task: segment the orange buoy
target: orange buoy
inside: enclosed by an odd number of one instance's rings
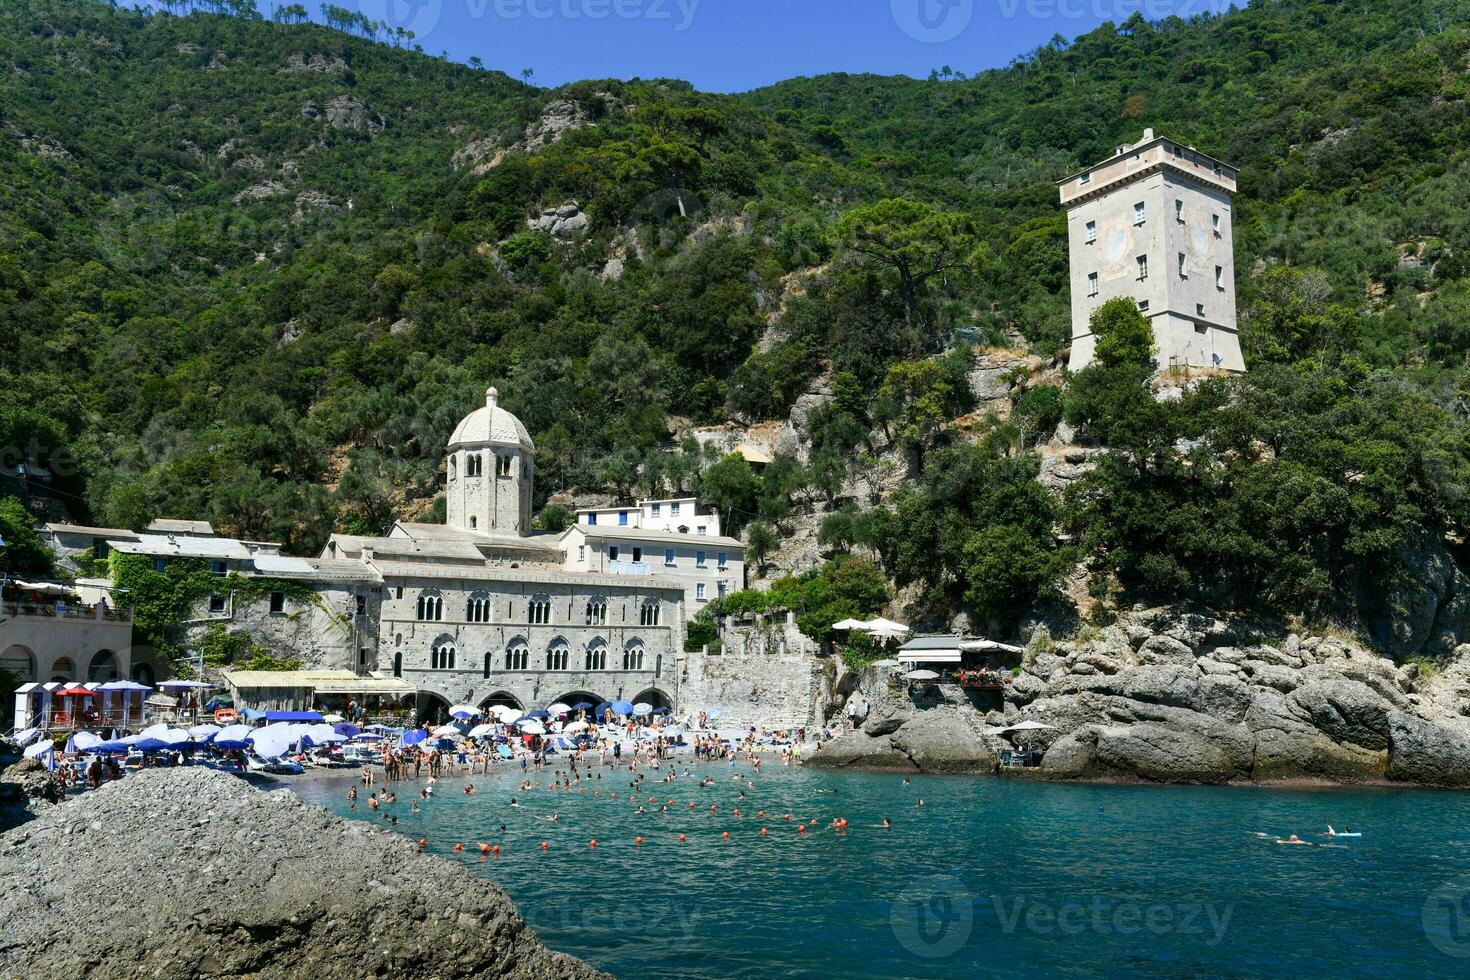
[[[806,834],[806,826],[803,824],[798,824],[798,830],[799,834]]]
[[[792,818],[791,814],[787,813],[784,817],[785,820],[790,821]]]
[[[718,805],[712,804],[709,811],[713,813],[718,811]]]
[[[696,808],[696,806],[695,802],[691,801],[688,808],[692,809]]]
[[[543,841],[540,846],[543,851],[549,850],[549,842]]]
[[[635,845],[641,846],[644,840],[642,836],[635,836]]]
[[[461,852],[463,849],[463,843],[456,843],[454,846],[454,850],[457,852]]]
[[[766,814],[765,810],[759,810],[757,816],[760,818],[765,818]]]
[[[686,842],[686,835],[680,834],[678,837],[679,842]]]
[[[741,816],[741,811],[738,809],[733,810],[734,816],[739,817]]]
[[[731,837],[728,831],[722,833],[722,839],[728,840]]]

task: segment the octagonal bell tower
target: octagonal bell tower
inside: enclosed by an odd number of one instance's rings
[[[516,416],[498,406],[498,391],[493,387],[487,390],[485,405],[466,416],[456,428],[447,445],[447,526],[476,533],[526,536],[530,531],[535,448],[526,428]]]

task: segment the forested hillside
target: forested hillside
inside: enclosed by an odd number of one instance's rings
[[[0,441],[55,472],[58,497],[76,520],[137,527],[156,515],[209,518],[228,532],[314,550],[332,530],[381,531],[394,517],[432,514],[444,439],[493,382],[541,449],[538,492],[699,489],[768,549],[794,506],[833,512],[823,545],[870,555],[928,611],[970,610],[1003,629],[1037,603],[1087,589],[1102,610],[1136,597],[1184,597],[1361,625],[1386,647],[1433,651],[1470,633],[1470,585],[1457,560],[1470,510],[1466,356],[1470,349],[1470,9],[1447,0],[1259,3],[1225,16],[1109,25],[971,77],[820,76],[734,97],[700,94],[679,81],[592,81],[545,91],[492,70],[446,63],[359,30],[213,14],[146,14],[84,0],[0,11]],[[1065,226],[1052,181],[1138,137],[1144,125],[1223,157],[1243,170],[1234,221],[1248,377],[1212,380],[1163,402],[1150,389],[1150,352],[1126,314],[1115,317],[1113,356],[1070,379],[1045,365],[1068,341]],[[804,453],[756,473],[678,442],[688,425],[779,420],[816,381],[831,397],[803,418]],[[1009,412],[974,417],[970,345],[1039,354],[1042,367],[1013,376]],[[1062,497],[1040,488],[1038,451],[1065,417],[1077,443],[1107,450]],[[881,501],[849,499],[850,478],[884,455],[902,458],[907,478]]]

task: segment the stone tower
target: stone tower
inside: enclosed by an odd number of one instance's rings
[[[1059,182],[1061,203],[1067,209],[1072,313],[1072,342],[1069,366],[1075,372],[1091,363],[1096,343],[1089,326],[1090,315],[1103,303],[1120,295],[1132,298],[1153,326],[1159,368],[1194,367],[1244,371],[1237,330],[1231,210],[1231,198],[1236,189],[1236,170],[1194,149],[1145,131],[1139,143],[1119,146],[1114,156]]]
[[[487,390],[485,405],[466,416],[456,428],[447,445],[447,526],[477,533],[525,536],[530,531],[535,447],[525,427],[516,416],[498,407],[498,391],[493,387]]]

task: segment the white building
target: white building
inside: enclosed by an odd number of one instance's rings
[[[719,515],[701,513],[695,497],[643,500],[631,506],[578,510],[576,523],[561,536],[568,569],[619,575],[657,574],[683,583],[686,608],[693,617],[705,604],[744,587],[744,548],[740,540],[722,535]]]
[[[1234,167],[1146,130],[1138,143],[1119,146],[1114,156],[1059,182],[1061,203],[1067,209],[1073,332],[1069,368],[1078,372],[1092,361],[1096,343],[1088,324],[1093,311],[1115,297],[1130,297],[1153,325],[1159,367],[1194,367],[1244,371],[1237,330],[1231,209],[1237,174]]]

